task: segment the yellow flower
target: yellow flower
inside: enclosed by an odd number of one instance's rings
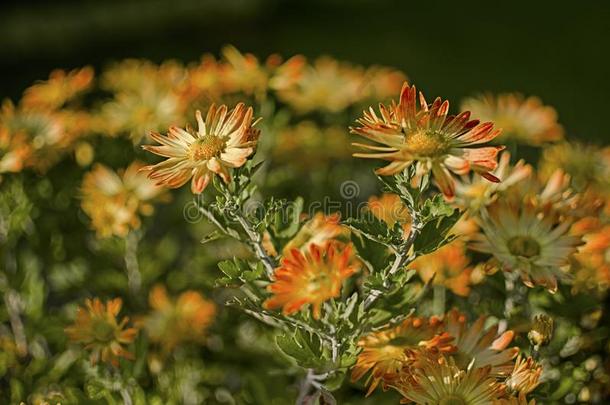
[[[471,275],[474,270],[470,266],[470,261],[466,255],[464,243],[458,239],[429,254],[417,258],[409,267],[417,270],[418,274],[425,283],[434,278],[433,283],[436,285],[442,285],[449,289],[456,294],[465,297],[470,293]]]
[[[145,145],[144,149],[169,159],[154,165],[146,166],[143,170],[150,171],[149,177],[161,185],[171,188],[179,188],[191,179],[191,191],[196,194],[200,194],[206,187],[210,181],[213,173],[218,174],[227,184],[232,180],[227,169],[240,167],[246,163],[248,157],[253,154],[258,140],[259,131],[252,127],[257,123],[252,121],[253,111],[251,107],[247,108],[241,102],[231,111],[224,105],[218,108],[214,105],[210,106],[205,122],[199,110],[195,113],[198,124],[198,130],[170,127],[167,137],[157,133],[151,133],[151,137],[160,144],[159,146]]]
[[[498,324],[492,326],[485,330],[484,326],[487,319],[484,315],[480,317],[472,324],[468,325],[465,315],[454,309],[446,314],[444,330],[455,339],[452,343],[458,348],[451,356],[454,361],[461,369],[472,368],[490,367],[489,373],[493,376],[506,376],[513,370],[513,360],[517,355],[518,347],[507,348],[514,336],[514,331],[508,330],[498,336]]]
[[[71,99],[90,88],[93,82],[94,72],[90,66],[68,72],[61,70],[55,70],[51,72],[48,80],[34,85],[28,88],[25,92],[21,102],[23,106],[27,108],[44,109],[52,109],[59,108]]]
[[[539,385],[539,381],[542,371],[542,367],[538,364],[530,357],[526,358],[519,356],[516,361],[513,371],[505,381],[504,383],[510,393],[523,394],[528,394],[534,390]]]
[[[284,255],[289,255],[291,250],[296,248],[306,252],[313,243],[320,247],[324,247],[329,243],[336,243],[335,239],[348,234],[349,230],[340,224],[340,213],[328,215],[318,212],[310,220],[305,223],[297,233],[286,245],[283,250]]]
[[[387,107],[381,103],[379,108],[380,116],[371,108],[364,112],[364,117],[357,120],[359,127],[351,128],[351,132],[362,136],[381,145],[353,143],[368,153],[354,153],[355,157],[384,159],[392,163],[375,171],[381,175],[393,175],[416,163],[420,172],[431,170],[440,188],[445,195],[450,197],[454,196],[454,181],[450,173],[465,174],[472,170],[493,182],[500,182],[491,172],[497,167],[496,156],[503,147],[474,147],[494,139],[500,131],[494,130],[491,122],[481,124],[476,120],[470,121],[470,112],[463,112],[456,116],[448,116],[449,103],[438,98],[429,106],[422,93],[419,93],[419,107],[417,106],[415,86],[410,87],[405,83],[401,92],[399,103]]]
[[[74,324],[66,328],[65,331],[69,339],[74,342],[84,344],[84,348],[90,352],[90,359],[93,365],[99,361],[118,366],[119,357],[133,359],[133,355],[125,350],[124,346],[133,342],[138,332],[136,328],[126,328],[129,319],[125,317],[117,323],[117,316],[122,306],[122,300],[118,298],[107,301],[105,305],[98,297],[92,300],[86,299],[86,308],[78,307]]]
[[[183,293],[174,301],[170,299],[164,286],[158,285],[151,290],[149,297],[149,303],[153,310],[143,321],[151,341],[161,344],[167,354],[183,342],[203,343],[206,335],[206,330],[213,320],[217,309],[213,303],[203,298],[201,294],[195,291],[187,291]]]
[[[365,77],[363,70],[327,57],[318,58],[312,65],[307,65],[302,56],[295,56],[287,61],[277,71],[275,76],[271,79],[270,86],[275,89],[278,99],[294,108],[298,113],[306,113],[316,110],[321,110],[335,113],[343,110],[362,99],[365,95],[364,89]]]
[[[352,249],[349,245],[342,248],[332,243],[328,243],[324,248],[311,243],[307,252],[303,252],[297,248],[293,249],[282,259],[281,264],[274,272],[274,280],[268,287],[268,291],[273,295],[265,301],[263,305],[266,309],[272,309],[283,308],[283,315],[289,315],[294,314],[307,304],[311,304],[313,308],[313,318],[320,319],[322,303],[340,295],[343,281],[359,270],[358,265],[351,262],[352,258]]]
[[[392,387],[396,389],[404,398],[407,403],[412,402],[417,404],[460,405],[489,405],[495,400],[501,399],[504,393],[503,388],[490,374],[490,367],[473,367],[465,371],[457,367],[449,361],[440,362],[424,357],[418,363],[409,373],[392,383]]]
[[[471,213],[475,213],[482,208],[488,205],[497,199],[498,195],[504,192],[510,187],[520,182],[530,176],[532,172],[532,167],[521,160],[517,162],[514,166],[510,166],[510,152],[503,152],[500,157],[497,168],[490,173],[499,179],[502,183],[493,183],[483,180],[479,177],[462,176],[456,182],[455,198],[454,203],[462,209],[468,209]]]
[[[435,316],[428,319],[410,316],[399,325],[382,331],[371,333],[361,338],[358,344],[362,349],[352,370],[352,381],[357,381],[370,371],[370,375],[366,382],[369,387],[367,395],[371,394],[380,383],[387,383],[395,378],[404,367],[418,359],[421,354],[419,350],[426,350],[432,353],[445,353],[455,350],[451,343],[452,338],[447,333],[442,331],[442,321]]]
[[[26,163],[26,159],[30,154],[30,149],[25,140],[25,136],[22,134],[11,135],[7,128],[0,127],[0,173],[11,172],[17,172],[21,171]]]
[[[462,108],[470,111],[481,119],[495,122],[497,126],[503,130],[502,135],[496,140],[500,142],[514,141],[521,143],[537,146],[550,142],[561,140],[564,135],[563,127],[557,123],[557,113],[552,107],[543,105],[537,97],[524,98],[521,94],[508,93],[495,96],[488,94],[475,98],[469,98],[463,102]]]
[[[154,210],[151,202],[159,197],[164,190],[156,185],[141,172],[142,164],[134,161],[124,172],[119,174],[100,164],[95,165],[91,171],[85,174],[82,185],[82,208],[91,219],[93,227],[101,237],[107,237],[113,235],[124,237],[131,230],[138,229],[140,225],[139,214],[146,215],[151,215]]]

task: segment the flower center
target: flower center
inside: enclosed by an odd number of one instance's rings
[[[221,138],[214,135],[208,135],[203,138],[196,141],[190,146],[189,154],[189,158],[193,161],[209,160],[213,157],[217,156],[225,147],[225,142]]]
[[[513,255],[522,257],[529,258],[539,255],[541,250],[540,244],[534,239],[528,236],[515,236],[508,241],[508,249]]]
[[[460,397],[456,395],[450,395],[444,397],[439,401],[439,405],[466,405],[466,402]]]
[[[424,131],[419,131],[411,135],[407,135],[405,141],[405,148],[412,154],[422,157],[435,157],[444,154],[446,151],[446,143],[442,137],[443,136],[433,133],[428,133]]]
[[[114,336],[115,328],[110,324],[104,320],[99,320],[93,324],[92,331],[95,339],[100,342],[107,342],[111,340]]]

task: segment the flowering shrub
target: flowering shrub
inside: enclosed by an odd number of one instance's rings
[[[0,114],[0,238],[2,306],[0,310],[0,402],[32,404],[182,404],[217,403],[262,404],[405,403],[445,405],[607,403],[610,387],[607,292],[610,285],[610,149],[569,141],[553,109],[536,98],[516,94],[486,95],[465,100],[460,112],[438,97],[430,104],[402,72],[386,67],[360,67],[325,57],[312,61],[273,55],[263,61],[228,46],[219,60],[208,54],[192,65],[129,60],[112,65],[96,76],[91,68],[52,72],[49,79],[32,85],[19,101],[4,100]]]

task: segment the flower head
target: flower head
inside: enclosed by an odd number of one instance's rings
[[[412,316],[408,316],[400,325],[376,332],[371,333],[361,338],[358,344],[362,349],[352,370],[352,381],[357,381],[370,371],[371,373],[367,381],[369,387],[367,395],[371,394],[380,383],[387,383],[395,378],[405,366],[417,360],[421,355],[420,349],[438,354],[450,352],[455,349],[451,344],[452,338],[447,333],[442,331],[442,321],[435,316],[428,319]]]
[[[535,350],[539,350],[540,347],[548,344],[553,336],[554,327],[554,323],[553,318],[547,315],[542,314],[534,317],[534,320],[531,328],[528,334],[528,338],[533,346],[534,346]]]
[[[174,301],[169,298],[165,287],[158,285],[151,290],[149,297],[149,303],[153,310],[143,321],[151,341],[161,344],[165,352],[169,353],[182,342],[189,342],[202,343],[206,335],[206,330],[213,320],[216,310],[215,304],[203,298],[201,294],[195,291],[187,291],[183,293]]]
[[[172,188],[179,188],[191,179],[191,191],[196,194],[202,193],[210,181],[213,173],[218,174],[227,184],[232,180],[227,169],[240,167],[245,164],[248,157],[253,154],[258,139],[259,131],[253,128],[256,122],[252,122],[253,110],[240,103],[231,111],[224,105],[220,107],[211,106],[204,122],[200,111],[196,112],[198,127],[197,131],[175,127],[170,127],[167,136],[156,133],[151,133],[151,137],[161,145],[156,146],[150,145],[143,146],[146,150],[169,159],[154,165],[146,166],[143,170],[150,171],[149,177],[159,184]]]
[[[138,229],[140,225],[139,215],[151,215],[154,210],[152,202],[160,197],[164,190],[157,186],[140,171],[142,164],[134,161],[125,171],[117,173],[100,164],[95,165],[91,171],[85,174],[82,185],[82,208],[91,219],[93,227],[102,238],[114,235],[125,237],[130,230]]]
[[[401,224],[405,235],[409,233],[411,226],[411,216],[407,208],[398,195],[389,193],[385,193],[380,196],[371,196],[368,201],[367,208],[375,217],[386,223],[391,229],[397,223]]]
[[[321,307],[324,302],[339,295],[344,281],[358,271],[358,265],[352,262],[352,249],[350,245],[343,247],[330,242],[323,247],[310,243],[309,249],[304,252],[298,249],[294,248],[282,259],[281,264],[274,272],[274,280],[268,287],[268,291],[274,294],[262,304],[267,309],[283,308],[283,314],[288,315],[296,313],[305,305],[311,304],[313,308],[313,318],[318,319],[321,314]]]
[[[320,247],[324,247],[329,243],[336,243],[335,239],[345,236],[349,233],[348,229],[340,224],[340,214],[336,213],[329,215],[318,212],[302,226],[295,236],[287,243],[283,250],[285,255],[295,248],[299,249],[306,252],[313,243]]]
[[[472,170],[480,174],[491,181],[499,181],[491,172],[497,167],[496,156],[503,147],[475,147],[493,139],[499,134],[500,130],[494,130],[491,122],[480,124],[478,120],[470,120],[470,112],[463,112],[456,116],[448,116],[449,103],[438,98],[429,106],[421,91],[419,95],[419,107],[416,100],[417,92],[415,86],[410,87],[405,83],[402,89],[399,103],[387,107],[380,103],[379,115],[371,108],[357,121],[360,126],[351,129],[351,131],[381,145],[353,143],[368,153],[355,153],[355,157],[383,159],[392,162],[386,166],[375,171],[381,175],[392,175],[398,173],[415,163],[423,171],[431,170],[443,193],[450,197],[454,195],[455,187],[450,172],[465,174]]]
[[[539,385],[539,381],[542,371],[542,367],[538,364],[530,357],[526,358],[519,356],[516,361],[513,371],[505,381],[504,383],[506,386],[508,391],[512,393],[518,393],[527,394],[534,390]]]
[[[85,349],[91,352],[90,359],[93,364],[99,361],[106,362],[117,367],[120,356],[131,360],[134,356],[123,348],[133,342],[138,332],[136,328],[126,328],[129,318],[125,317],[118,323],[117,316],[122,306],[122,300],[118,298],[108,301],[104,304],[99,298],[86,299],[86,307],[78,307],[75,323],[64,330],[72,342],[84,344]]]
[[[90,88],[93,82],[94,72],[90,66],[68,72],[61,70],[55,70],[51,72],[48,80],[36,84],[28,88],[25,92],[21,103],[27,108],[46,109],[54,109],[60,107],[69,100]]]
[[[538,146],[548,142],[562,140],[564,133],[563,129],[557,121],[557,113],[552,107],[543,105],[537,97],[524,98],[521,94],[508,93],[495,96],[490,94],[468,99],[463,102],[462,108],[472,111],[477,116],[484,120],[494,121],[502,130],[502,136],[496,139],[500,142],[505,142],[510,140],[526,144]]]

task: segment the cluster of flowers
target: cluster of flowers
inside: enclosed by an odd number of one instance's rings
[[[610,150],[568,142],[553,110],[536,98],[510,94],[465,99],[461,114],[449,115],[449,102],[437,97],[431,104],[399,71],[383,67],[361,68],[322,57],[311,63],[299,55],[285,61],[273,54],[264,62],[228,46],[220,61],[206,54],[198,64],[186,66],[171,61],[158,66],[145,61],[127,60],[103,72],[98,86],[109,98],[98,104],[91,100],[95,77],[91,68],[53,72],[48,80],[28,88],[18,105],[5,101],[0,112],[0,172],[5,177],[31,169],[37,173],[48,173],[63,157],[72,155],[81,168],[93,167],[83,175],[80,191],[82,209],[99,238],[130,238],[155,211],[155,204],[170,201],[169,191],[189,184],[192,194],[215,194],[217,206],[199,207],[219,231],[249,245],[253,249],[251,276],[223,269],[247,293],[241,298],[245,311],[274,326],[287,325],[326,340],[330,365],[302,365],[297,354],[277,344],[308,371],[299,396],[300,404],[329,394],[326,381],[348,368],[354,384],[366,377],[367,395],[380,390],[396,390],[406,402],[421,404],[535,404],[532,393],[545,380],[543,370],[554,366],[541,358],[540,349],[552,340],[547,317],[537,318],[530,330],[530,353],[519,343],[510,320],[545,310],[526,303],[529,288],[539,287],[554,295],[566,284],[569,294],[591,293],[601,302],[610,284]],[[387,161],[376,173],[381,180],[410,175],[403,195],[389,192],[369,198],[367,209],[389,234],[396,231],[400,240],[375,238],[378,254],[396,257],[387,271],[375,267],[355,241],[367,232],[341,221],[339,214],[319,214],[298,220],[298,227],[285,239],[264,221],[256,223],[225,207],[240,204],[253,194],[243,187],[257,149],[281,164],[305,162],[306,168],[323,159],[344,158],[349,147],[339,120],[324,128],[319,119],[397,95],[397,100],[366,109],[350,132],[368,141],[355,143],[354,157]],[[141,329],[155,346],[147,358],[151,373],[160,373],[163,360],[184,343],[202,344],[218,308],[197,291],[185,291],[173,301],[163,285],[155,285],[149,292],[150,313],[119,320],[123,299],[88,299],[65,332],[71,342],[82,345],[93,364],[105,363],[118,370],[120,358],[133,359],[133,347]],[[377,326],[367,315],[382,294],[366,284],[383,270],[381,286],[390,292],[396,272],[419,274],[418,292],[423,296],[431,285],[435,301],[409,301],[417,315],[402,308],[384,309],[390,317]],[[446,310],[445,289],[455,296],[454,304],[468,307],[470,297],[499,277],[507,281],[500,297],[504,319],[484,314],[470,324],[465,310]],[[149,166],[136,160],[119,171],[96,161],[95,143],[114,142],[121,137],[164,159]],[[437,230],[440,242],[428,251],[418,250],[417,241],[426,228],[423,211],[439,224],[455,210],[464,214],[450,226],[452,237]],[[537,169],[523,160],[510,160],[518,144],[544,148]],[[338,338],[339,330],[346,327],[357,301],[362,322]],[[440,192],[435,199],[424,185],[431,180]],[[417,187],[426,204],[414,202]],[[182,124],[194,115],[197,128]],[[282,122],[282,108],[291,113]],[[237,222],[241,234],[230,227]]]

